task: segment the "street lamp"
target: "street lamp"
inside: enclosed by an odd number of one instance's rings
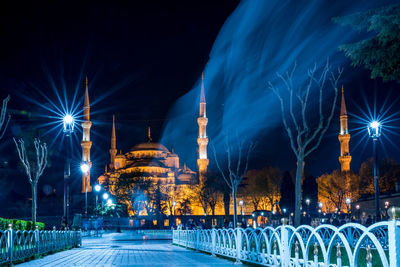
[[[89,171],[90,167],[89,163],[83,162],[80,166],[82,173],[86,176]],[[87,217],[87,184],[85,187],[85,214]]]
[[[109,197],[108,193],[104,193],[102,197],[103,197],[104,200],[107,200]]]
[[[172,204],[173,206],[173,216],[175,216],[176,210],[175,212],[175,208],[177,204],[176,200],[175,202],[174,200]]]
[[[377,152],[376,145],[377,141],[381,134],[382,124],[375,120],[371,122],[370,122],[367,127],[369,135],[372,138],[373,142],[373,149],[374,159],[373,163],[374,167],[374,178],[375,200],[375,212],[376,220],[378,221],[380,216],[379,197],[380,199],[379,178],[379,174],[377,164]]]
[[[346,198],[345,202],[347,205],[347,212],[348,214],[351,213],[351,206],[350,208],[351,199],[350,198]]]
[[[98,184],[97,183],[94,187],[96,193],[95,204],[96,209],[97,211],[98,199],[98,195],[101,189],[101,186]]]
[[[307,214],[309,214],[309,211],[310,199],[306,199],[307,209]]]
[[[71,153],[71,149],[72,145],[71,134],[72,134],[74,129],[75,123],[74,117],[70,114],[65,114],[63,118],[63,133],[64,131],[66,137],[68,137],[67,146],[67,151],[66,155],[67,159],[65,164],[64,175],[64,195],[63,212],[63,216],[65,220],[66,227],[68,227],[69,212],[69,185],[70,173]]]
[[[241,211],[240,212],[242,216],[242,222],[244,222],[244,217],[243,208],[244,202],[245,201],[241,200],[240,199],[239,204],[241,208]]]

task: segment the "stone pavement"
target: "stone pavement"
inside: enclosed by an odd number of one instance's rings
[[[19,266],[115,266],[166,266],[170,267],[175,266],[213,266],[217,267],[228,266],[232,266],[235,264],[228,260],[216,257],[212,257],[209,255],[172,245],[170,240],[144,240],[138,241],[127,233],[114,233],[103,235],[103,238],[84,238],[82,247],[45,256],[43,258],[20,264]]]

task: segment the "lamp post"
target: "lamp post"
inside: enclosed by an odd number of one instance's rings
[[[83,174],[86,176],[90,168],[89,164],[85,162],[83,162],[80,167]],[[87,217],[87,184],[85,183],[86,187],[85,185],[85,214]]]
[[[102,197],[103,197],[103,199],[107,201],[107,200],[109,197],[108,193],[105,192]],[[103,208],[104,210],[103,202],[102,200],[102,212],[104,212],[104,211]]]
[[[357,204],[356,207],[358,220],[362,219],[360,217],[360,205]]]
[[[97,183],[94,187],[94,188],[96,192],[95,205],[96,211],[97,209],[98,199],[98,195],[101,189],[101,186],[98,184]]]
[[[244,221],[244,217],[243,210],[244,201],[242,200],[240,200],[239,203],[241,210],[240,208],[240,212],[242,217],[242,223]]]
[[[68,227],[69,211],[69,187],[70,173],[71,153],[71,149],[72,145],[71,134],[72,134],[74,129],[75,123],[73,116],[69,114],[66,114],[63,118],[63,133],[64,131],[66,138],[67,136],[67,150],[66,157],[67,157],[65,165],[64,174],[64,192],[63,215],[65,219],[65,226]]]
[[[379,221],[380,213],[379,200],[380,196],[379,181],[379,173],[377,163],[378,162],[376,145],[377,141],[381,134],[381,130],[382,126],[380,122],[379,122],[375,120],[371,122],[370,122],[367,127],[369,135],[372,138],[373,142],[373,155],[374,159],[373,163],[374,167],[374,178],[375,200],[375,212],[376,220]]]
[[[347,213],[350,214],[351,214],[351,208],[350,203],[351,205],[351,199],[350,198],[346,198],[345,202],[347,206]]]
[[[309,211],[310,199],[306,199],[307,210],[307,214],[309,214]]]

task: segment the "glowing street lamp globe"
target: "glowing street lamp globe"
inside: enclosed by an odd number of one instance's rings
[[[109,196],[108,193],[104,193],[103,195],[103,199],[106,200],[110,197]]]
[[[72,115],[68,114],[66,114],[63,118],[63,124],[64,132],[66,132],[68,134],[72,133],[74,129],[75,121]]]
[[[368,130],[369,136],[376,140],[376,139],[380,137],[381,133],[382,125],[381,123],[375,120],[369,123],[367,128]]]
[[[108,199],[107,201],[107,205],[110,206],[114,203],[113,202],[112,199]]]
[[[95,191],[98,192],[101,190],[101,186],[98,184],[97,183],[94,187]]]
[[[347,203],[345,204],[350,204],[351,203],[351,199],[350,198],[346,198],[345,202]]]
[[[80,167],[82,172],[86,174],[86,172],[87,174],[90,168],[88,164],[86,163],[82,163]]]

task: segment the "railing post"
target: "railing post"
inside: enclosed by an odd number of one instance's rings
[[[37,255],[39,255],[40,250],[39,246],[40,248],[40,242],[39,238],[40,238],[39,228],[36,224],[35,235],[35,245],[36,249],[35,250]]]
[[[200,247],[200,229],[198,228],[196,228],[196,238],[195,249],[197,250],[201,250],[199,249]]]
[[[314,247],[314,252],[313,250],[314,256],[314,266],[317,267],[318,267],[318,252],[319,254],[318,248],[318,244],[319,243],[315,242]]]
[[[241,225],[242,224],[238,223],[236,229],[236,260],[235,264],[242,264],[241,260],[240,262],[241,256],[241,250],[242,238]]]
[[[7,233],[7,248],[9,255],[9,259],[10,265],[12,265],[13,257],[13,225],[11,224],[9,224],[9,227]]]
[[[56,250],[57,250],[57,245],[56,230],[56,226],[53,226],[52,237],[53,248]]]
[[[342,267],[341,251],[340,243],[339,241],[336,248],[337,248],[336,254],[337,258],[337,265],[338,267]]]
[[[211,256],[215,257],[216,255],[215,256],[216,244],[216,232],[215,225],[212,225],[211,240],[212,238],[212,247],[211,252],[212,252]]]
[[[290,254],[289,251],[289,246],[288,241],[289,243],[288,231],[287,227],[288,219],[286,218],[282,218],[281,221],[282,225],[281,232],[281,240],[280,249],[281,255],[280,253],[281,265],[282,267],[286,267],[289,266],[290,259],[289,261]]]
[[[398,207],[393,206],[389,208],[388,213],[391,219],[388,223],[388,234],[389,240],[388,244],[389,250],[389,256],[390,266],[399,266],[400,264],[400,230],[398,226],[397,225],[397,221],[400,217],[400,208]]]
[[[296,239],[295,246],[295,255],[294,266],[297,267],[299,266],[299,243]]]

